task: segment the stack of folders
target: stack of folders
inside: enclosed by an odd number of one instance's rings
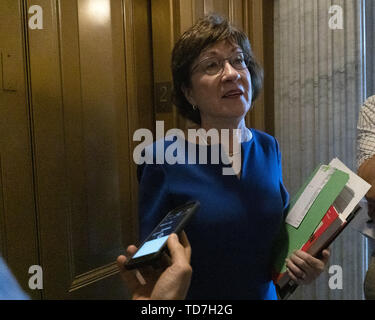
[[[287,299],[296,289],[297,285],[286,273],[285,259],[297,250],[302,250],[318,258],[323,249],[327,248],[351,221],[362,208],[358,204],[372,186],[355,174],[339,160],[335,158],[327,165],[318,166],[292,200],[286,215],[285,223],[283,224],[275,246],[275,258],[273,279],[277,289],[278,294],[281,299]]]

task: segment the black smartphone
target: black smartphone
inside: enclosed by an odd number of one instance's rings
[[[200,206],[199,201],[189,201],[189,202],[170,211],[142,243],[132,257],[125,264],[125,268],[130,269],[138,268],[138,267],[146,265],[156,265],[167,245],[165,245],[170,234],[175,233],[177,234],[183,230]]]

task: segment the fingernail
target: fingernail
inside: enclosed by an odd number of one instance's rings
[[[174,233],[173,233],[169,236],[173,239],[171,240],[176,240],[177,239],[177,235]]]

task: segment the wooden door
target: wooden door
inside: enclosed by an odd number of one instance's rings
[[[38,291],[31,291],[28,287],[29,275],[28,271],[30,266],[40,264],[38,246],[38,234],[34,195],[32,150],[28,99],[29,93],[27,82],[28,74],[25,62],[26,46],[23,19],[23,4],[19,1],[7,0],[0,2],[0,245],[1,253],[24,290],[33,298],[38,299],[42,294]]]
[[[22,53],[17,54],[20,78],[19,98],[11,100],[14,105],[20,105],[20,111],[16,115],[7,101],[10,92],[1,93],[1,101],[8,105],[1,115],[7,110],[24,128],[18,135],[25,141],[16,156],[23,160],[21,164],[13,163],[14,171],[25,166],[24,172],[18,172],[19,176],[23,175],[27,198],[30,203],[23,203],[29,208],[30,222],[25,220],[28,238],[20,240],[18,231],[12,222],[6,221],[8,209],[2,211],[1,217],[7,230],[7,240],[2,233],[1,244],[8,252],[13,245],[22,246],[24,251],[31,250],[31,258],[10,265],[24,267],[31,264],[41,265],[43,272],[43,289],[36,294],[46,299],[85,299],[128,298],[128,293],[118,274],[115,260],[127,245],[137,240],[136,219],[136,183],[132,152],[133,147],[132,136],[135,128],[152,126],[152,112],[145,114],[140,104],[150,103],[148,107],[152,111],[151,54],[149,1],[111,0],[6,0],[1,2],[3,7],[12,12],[18,12],[14,19],[20,26],[14,32],[18,41],[13,47]],[[12,174],[10,163],[13,157],[6,152],[11,149],[9,142],[1,140],[2,169],[1,190],[9,190],[8,176]],[[42,28],[30,28],[27,21],[34,16],[27,11],[34,5],[42,9]],[[0,129],[10,134],[11,122],[2,121]],[[12,199],[14,203],[22,201],[21,190]],[[18,277],[23,287],[27,290],[26,279]],[[9,40],[3,27],[0,35]],[[29,95],[25,91],[21,84],[29,88]],[[3,191],[0,200],[6,204]],[[26,36],[21,37],[23,25]],[[134,70],[143,70],[139,74]],[[25,53],[22,57],[23,46]]]

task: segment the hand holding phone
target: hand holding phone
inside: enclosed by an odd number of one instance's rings
[[[129,270],[124,267],[127,259],[124,255],[118,257],[117,261],[120,273],[132,295],[132,299],[144,299],[158,300],[185,299],[190,283],[192,273],[192,269],[190,265],[191,249],[188,239],[184,231],[181,231],[179,238],[175,233],[168,237],[167,244],[171,257],[171,264],[164,270],[159,269],[157,270],[151,267],[145,267],[139,270]],[[132,245],[127,250],[131,256],[136,252],[137,248]],[[139,276],[143,277],[141,282]]]
[[[200,206],[199,201],[191,201],[170,211],[159,224],[143,242],[131,258],[126,262],[125,266],[128,270],[147,265],[155,265],[159,262],[163,252],[166,248],[167,240],[170,234],[175,233],[177,234],[183,230]]]

